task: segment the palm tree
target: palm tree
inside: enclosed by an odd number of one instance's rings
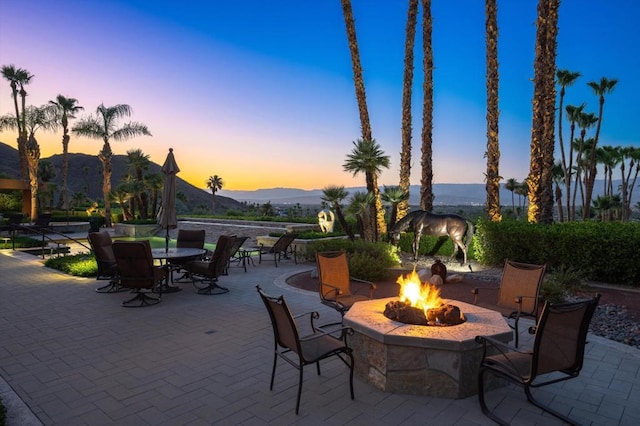
[[[563,105],[566,92],[566,87],[571,87],[582,74],[578,72],[574,72],[564,69],[558,69],[556,72],[557,81],[561,88],[560,90],[558,114],[558,137],[561,154],[561,164],[563,168],[563,173],[565,181],[565,186],[567,190],[567,197],[570,190],[571,167],[567,162],[566,154],[564,145],[562,128],[563,120]],[[569,140],[569,144],[571,147],[571,142],[573,138],[573,133]],[[563,220],[561,216],[561,221]]]
[[[381,194],[382,201],[388,203],[391,207],[391,211],[388,229],[392,229],[398,219],[399,213],[399,205],[404,202],[408,201],[409,197],[409,193],[399,186],[387,186],[385,185],[382,193]]]
[[[267,217],[274,216],[275,212],[273,207],[271,203],[271,201],[267,201],[267,202],[261,205],[259,210],[262,215]]]
[[[375,200],[371,205],[371,217],[369,219],[373,221],[370,227],[374,230],[373,240],[377,241],[379,235],[386,233],[386,224],[384,216],[384,212],[380,198],[377,180],[383,168],[389,168],[390,164],[389,156],[385,155],[375,140],[360,140],[353,142],[354,147],[343,165],[344,171],[351,172],[354,176],[360,173],[364,173],[366,181],[367,191],[371,193]]]
[[[346,191],[344,186],[328,186],[322,189],[323,195],[321,198],[324,202],[331,204],[335,212],[339,222],[342,228],[350,240],[354,241],[355,237],[351,228],[344,217],[340,203],[348,196],[348,192]]]
[[[533,118],[530,160],[530,170],[528,179],[529,195],[528,220],[532,222],[549,223],[553,222],[553,177],[555,129],[555,70],[557,29],[559,0],[539,0],[537,12],[537,27],[534,69],[535,74],[534,79]]]
[[[148,173],[144,178],[145,182],[152,193],[151,200],[151,210],[150,217],[156,217],[158,210],[158,203],[159,193],[162,188],[164,183],[163,174],[161,173]],[[176,196],[177,199],[177,193]]]
[[[360,116],[362,139],[367,140],[372,140],[372,132],[369,117],[362,69],[361,65],[354,18],[352,9],[351,0],[341,0],[347,35],[352,62],[355,90]]]
[[[605,100],[605,94],[611,93],[614,89],[619,80],[615,79],[607,79],[606,77],[602,77],[600,82],[587,82],[588,86],[592,88],[593,92],[599,97],[599,109],[597,125],[590,158],[588,163],[589,165],[587,174],[585,177],[585,193],[584,217],[589,217],[589,212],[596,174],[596,163],[595,159],[596,147],[599,141],[603,112],[603,108]]]
[[[26,148],[28,136],[26,125],[26,99],[27,93],[23,86],[28,85],[34,76],[26,70],[21,68],[17,68],[13,65],[3,65],[0,71],[5,79],[9,81],[14,101],[16,126],[18,133],[17,141],[21,174],[21,178],[26,180],[29,175],[28,170]],[[18,105],[18,93],[21,98],[21,111]]]
[[[222,189],[224,183],[221,177],[216,174],[212,175],[214,176],[210,176],[206,182],[206,187],[212,191],[212,211],[215,215],[215,194],[217,191]]]
[[[49,101],[49,103],[55,106],[58,113],[59,123],[61,124],[63,131],[62,144],[63,148],[62,167],[62,185],[59,203],[59,207],[68,206],[69,201],[68,196],[67,178],[68,174],[68,147],[70,139],[68,124],[68,120],[75,118],[76,113],[84,109],[82,106],[77,105],[77,99],[73,98],[68,98],[60,94],[57,96],[55,101]]]
[[[564,178],[565,178],[566,204],[567,222],[575,219],[571,211],[575,212],[571,205],[571,181],[573,174],[573,153],[575,129],[577,123],[587,104],[584,103],[579,106],[569,105],[566,106],[567,117],[570,123],[570,135],[569,146],[568,163],[565,169],[565,173]]]
[[[31,106],[26,107],[23,116],[20,120],[14,120],[10,114],[0,118],[0,130],[5,128],[14,129],[18,126],[18,121],[22,122],[20,125],[28,134],[27,142],[25,146],[25,150],[31,195],[31,209],[30,213],[31,221],[37,218],[38,207],[37,205],[39,186],[38,172],[39,170],[40,150],[39,145],[35,137],[35,133],[40,129],[47,130],[53,130],[56,124],[55,109],[51,106],[47,105],[43,105],[39,107]]]
[[[564,169],[561,162],[556,162],[553,169],[553,179],[555,186],[555,201],[557,206],[558,212],[558,217],[560,222],[564,222],[564,215],[562,201],[562,191],[560,186],[564,181]]]
[[[433,191],[432,143],[433,117],[433,66],[432,29],[431,0],[422,0],[423,12],[423,70],[424,74],[423,89],[423,125],[421,137],[421,169],[422,167],[421,180],[420,207],[424,210],[431,211],[433,207],[434,196]]]
[[[631,213],[631,202],[633,191],[636,185],[637,178],[640,173],[640,148],[629,146],[620,150],[622,157],[620,164],[621,176],[622,180],[621,184],[622,200],[622,220],[628,220]],[[625,174],[625,161],[628,161],[628,169]],[[630,177],[633,172],[634,174],[633,178]]]
[[[146,191],[146,183],[144,179],[143,171],[148,169],[150,164],[149,155],[144,154],[141,149],[131,149],[126,152],[127,155],[126,162],[133,173],[133,178],[138,185],[135,187],[139,190],[133,194],[137,202],[141,220],[149,218],[148,211],[148,203],[149,205],[148,195]]]
[[[512,212],[516,218],[517,216],[515,206],[514,193],[519,184],[515,178],[509,178],[504,185],[505,189],[506,189],[511,192],[512,196]]]
[[[362,239],[367,242],[373,242],[375,237],[375,232],[371,225],[374,222],[368,217],[371,211],[371,206],[374,202],[375,198],[371,192],[365,193],[366,192],[356,191],[350,199],[348,210],[351,214],[355,216],[358,225],[359,233]]]
[[[409,0],[406,30],[403,85],[402,108],[402,147],[400,155],[400,169],[399,184],[400,188],[408,194],[410,190],[411,155],[412,143],[411,137],[412,133],[412,115],[411,106],[413,79],[414,61],[414,50],[418,8],[418,0]],[[397,207],[397,214],[398,218],[404,217],[407,213],[409,209],[408,196]]]
[[[110,140],[123,141],[137,136],[146,135],[151,136],[147,126],[141,123],[133,122],[127,123],[117,128],[117,123],[119,119],[130,116],[132,112],[131,106],[124,104],[119,104],[110,107],[106,107],[101,103],[96,110],[96,116],[90,116],[81,120],[73,127],[72,131],[81,136],[103,140],[103,146],[98,155],[98,157],[103,167],[103,195],[105,206],[105,226],[111,227],[111,206],[109,195],[111,191],[112,159],[113,153],[110,144]]]
[[[487,101],[487,153],[486,192],[487,196],[485,208],[490,221],[500,221],[502,218],[500,200],[500,185],[499,162],[500,158],[499,139],[499,119],[498,96],[499,83],[498,64],[498,51],[497,0],[486,0],[485,4],[486,24],[486,79]]]
[[[594,113],[580,113],[578,116],[577,124],[581,131],[576,156],[576,165],[577,169],[576,176],[576,188],[574,188],[574,192],[572,210],[573,218],[575,218],[575,195],[579,185],[583,185],[582,171],[584,170],[585,172],[584,182],[586,183],[586,168],[589,167],[589,162],[584,158],[590,156],[588,154],[594,146],[594,138],[585,139],[587,130],[595,125],[598,120]],[[582,200],[583,212],[583,219],[588,218],[587,214],[588,212],[585,206],[586,198]],[[586,151],[587,155],[583,156]]]

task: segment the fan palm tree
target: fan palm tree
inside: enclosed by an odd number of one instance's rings
[[[215,199],[215,194],[217,191],[222,189],[224,183],[221,177],[216,174],[211,176],[210,176],[206,182],[206,187],[212,191],[212,211],[215,215],[215,208],[216,204]]]
[[[499,139],[499,125],[498,91],[499,85],[498,60],[498,47],[497,0],[486,0],[485,4],[486,26],[486,75],[487,109],[486,117],[487,123],[487,143],[486,202],[485,207],[489,220],[499,222],[502,218],[500,200],[500,185],[499,162],[500,158]]]
[[[362,139],[367,140],[372,140],[372,133],[366,99],[366,95],[362,69],[361,65],[354,18],[352,9],[351,0],[341,0],[347,35],[352,62],[352,69],[353,69],[356,98],[358,105],[361,125]]]
[[[553,179],[555,186],[555,200],[558,212],[558,218],[560,222],[564,222],[564,215],[562,201],[562,190],[560,185],[564,182],[564,169],[561,162],[556,162],[553,169]]]
[[[433,209],[434,196],[433,191],[432,141],[433,119],[433,66],[432,29],[431,0],[422,0],[423,12],[423,70],[424,74],[423,87],[423,126],[421,136],[421,182],[420,205],[421,209],[429,211]]]
[[[0,72],[5,79],[9,81],[14,101],[16,126],[18,133],[17,143],[19,156],[21,178],[26,180],[29,175],[28,170],[26,148],[28,137],[26,125],[26,99],[27,93],[24,87],[28,84],[34,76],[26,70],[21,68],[17,68],[13,65],[3,65]],[[21,98],[21,110],[18,105],[18,94]]]
[[[572,209],[573,218],[575,219],[575,195],[579,185],[582,189],[586,179],[586,168],[589,167],[589,161],[586,159],[590,157],[591,147],[595,146],[594,143],[594,138],[586,138],[586,132],[595,125],[598,120],[594,113],[581,113],[578,117],[577,124],[580,129],[580,135],[576,155],[576,165],[577,169],[576,174],[576,182],[577,184],[574,190]],[[583,219],[588,217],[586,215],[588,211],[584,205],[586,201],[586,198],[583,191],[583,198],[582,202],[583,212]],[[585,175],[584,180],[581,172],[585,171]]]
[[[373,222],[369,217],[371,210],[370,206],[374,203],[375,199],[374,195],[370,192],[366,193],[361,191],[357,191],[351,196],[348,208],[349,213],[356,217],[360,236],[365,242],[373,242],[375,237],[375,231],[372,226]]]
[[[557,30],[559,0],[539,0],[537,11],[537,23],[536,44],[534,68],[534,88],[532,132],[530,159],[530,168],[528,180],[529,194],[528,221],[538,223],[551,223],[553,219],[553,207],[554,203],[552,173],[554,163],[555,117],[555,85]]]
[[[392,229],[396,222],[398,218],[399,214],[399,208],[400,204],[408,201],[409,197],[409,193],[399,186],[387,186],[385,185],[382,193],[381,194],[382,201],[387,203],[391,206],[391,210],[389,222],[388,229]]]
[[[409,0],[406,30],[403,83],[402,106],[402,146],[400,154],[400,168],[399,185],[402,190],[408,194],[410,190],[411,155],[412,143],[412,112],[411,107],[414,65],[414,50],[418,8],[418,0]],[[404,200],[399,203],[397,207],[397,214],[398,218],[404,217],[409,210],[408,196]]]
[[[513,213],[516,218],[517,216],[515,208],[515,204],[514,193],[519,184],[515,178],[509,178],[504,185],[505,189],[506,189],[511,192],[512,196],[512,213]]]
[[[563,169],[563,174],[565,178],[565,185],[568,192],[570,187],[571,186],[567,186],[567,181],[570,181],[570,170],[571,166],[568,165],[563,138],[563,105],[566,92],[566,88],[572,86],[581,75],[579,72],[574,72],[564,69],[558,69],[556,72],[557,82],[560,87],[558,115],[558,137],[561,154],[561,162]],[[573,134],[569,140],[569,141],[570,143],[573,138]]]
[[[80,136],[103,140],[103,146],[98,155],[98,157],[103,167],[103,195],[105,206],[105,226],[111,227],[111,203],[109,197],[111,190],[112,160],[113,154],[109,140],[122,141],[135,137],[143,135],[151,136],[147,126],[141,123],[133,122],[126,123],[120,127],[117,126],[120,119],[131,116],[132,110],[130,106],[126,104],[119,104],[109,107],[105,107],[103,103],[97,107],[95,116],[90,116],[79,121],[71,130]]]
[[[133,174],[133,178],[138,185],[135,186],[139,190],[133,194],[137,204],[141,219],[145,219],[149,218],[148,211],[148,195],[146,191],[146,184],[143,172],[148,169],[150,164],[149,155],[143,153],[142,149],[131,149],[126,152],[127,156],[125,160],[128,165],[130,170]]]
[[[367,190],[374,197],[374,201],[371,205],[371,217],[368,218],[373,221],[370,227],[374,230],[373,240],[377,241],[379,235],[386,233],[386,223],[384,219],[384,212],[380,198],[377,179],[383,168],[389,168],[390,164],[389,156],[385,155],[375,140],[359,140],[353,142],[354,147],[343,165],[344,170],[351,173],[355,176],[359,173],[364,173],[366,182]]]
[[[55,101],[49,101],[50,104],[54,105],[57,110],[59,122],[61,125],[63,130],[62,143],[63,150],[62,157],[62,187],[58,207],[68,206],[69,201],[68,196],[67,175],[68,177],[68,147],[70,139],[68,124],[68,120],[75,118],[75,114],[84,109],[82,106],[77,105],[77,99],[73,98],[68,98],[60,94],[57,96]]]
[[[150,217],[156,217],[158,212],[158,201],[160,190],[162,189],[164,182],[163,173],[148,173],[144,178],[146,184],[152,193],[151,198],[151,208]],[[177,193],[176,196],[177,199]]]
[[[628,220],[631,213],[631,202],[633,191],[636,186],[637,179],[640,172],[640,148],[629,146],[620,150],[622,157],[620,164],[621,176],[622,180],[621,184],[622,200],[622,220]],[[626,166],[625,161],[628,161],[628,171],[625,173]],[[633,178],[631,178],[632,172],[633,174]]]
[[[348,196],[348,192],[346,191],[344,186],[328,186],[322,189],[323,195],[320,200],[330,204],[334,209],[339,222],[342,228],[352,242],[355,238],[353,231],[345,219],[340,203]]]
[[[595,179],[597,170],[595,157],[596,153],[596,147],[599,141],[603,113],[603,109],[605,101],[605,94],[611,93],[614,89],[619,80],[615,79],[609,79],[603,76],[599,82],[592,81],[587,83],[589,87],[591,87],[595,95],[599,97],[599,110],[596,131],[594,139],[590,158],[589,159],[587,173],[585,177],[585,207],[584,217],[589,217],[589,212]]]
[[[574,219],[572,212],[576,210],[571,207],[571,184],[573,173],[573,156],[574,140],[576,124],[580,118],[580,114],[582,114],[586,106],[585,102],[579,106],[569,105],[566,106],[567,118],[570,123],[570,134],[569,145],[568,164],[566,165],[564,179],[565,177],[566,205],[567,221],[570,221]]]

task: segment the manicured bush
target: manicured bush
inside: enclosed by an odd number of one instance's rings
[[[572,268],[591,280],[636,286],[640,285],[640,224],[632,222],[597,222],[593,221],[560,223],[550,225],[534,224],[518,221],[493,222],[480,220],[476,227],[476,237],[473,244],[477,261],[486,265],[501,266],[506,258],[518,261],[532,263],[546,263],[551,272],[561,267]]]
[[[420,240],[418,252],[420,256],[434,256],[438,255],[443,256],[450,256],[453,252],[453,241],[448,237],[439,237],[428,235],[423,235]],[[401,233],[399,244],[400,251],[408,253],[413,253],[412,245],[413,247],[414,234],[411,232]],[[473,244],[472,244],[467,249],[468,253],[467,254],[468,259],[475,259]],[[462,260],[463,254],[459,249],[457,257]]]

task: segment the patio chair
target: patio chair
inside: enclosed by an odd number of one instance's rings
[[[116,292],[127,291],[128,289],[120,285],[117,270],[117,264],[112,245],[113,243],[110,234],[106,232],[96,232],[88,234],[88,240],[96,259],[98,270],[96,280],[109,280],[108,284],[97,288],[95,292],[102,293],[112,293]]]
[[[342,251],[338,251],[316,252],[316,259],[320,283],[319,292],[322,303],[338,311],[343,316],[356,302],[372,299],[376,286],[374,283],[356,278],[350,276],[346,252]],[[368,290],[368,294],[362,294],[364,290]],[[352,294],[352,283],[355,290]]]
[[[342,328],[328,333],[315,325],[314,320],[319,318],[319,314],[315,311],[293,317],[283,296],[275,297],[266,295],[260,287],[256,286],[258,292],[269,314],[272,325],[274,337],[274,358],[270,384],[270,391],[273,387],[278,358],[281,358],[294,367],[299,370],[298,388],[295,413],[298,415],[302,388],[304,367],[311,364],[316,364],[317,375],[320,375],[320,361],[336,356],[349,367],[349,382],[351,399],[354,400],[353,382],[354,364],[352,350],[346,343],[346,335],[352,330],[348,328]],[[309,316],[311,331],[309,335],[300,336],[299,329],[295,319]],[[336,332],[340,332],[340,337],[333,336]]]
[[[516,262],[506,259],[499,288],[497,301],[488,302],[486,298],[480,301],[480,291],[484,288],[475,288],[471,291],[474,295],[474,304],[499,311],[508,319],[513,319],[515,324],[509,324],[515,334],[515,348],[519,343],[519,318],[526,317],[537,319],[539,308],[538,302],[540,289],[545,275],[546,265],[539,265]]]
[[[294,233],[285,233],[279,238],[273,246],[269,247],[262,244],[255,250],[259,252],[259,264],[261,264],[263,255],[273,255],[273,259],[264,259],[267,260],[273,260],[277,268],[279,262],[282,258],[289,259],[292,254],[295,263],[297,264],[296,246],[292,244],[297,235]]]
[[[191,277],[194,287],[196,287],[198,294],[207,295],[213,295],[227,293],[229,289],[218,284],[218,278],[223,274],[228,263],[230,250],[235,240],[235,236],[220,235],[218,239],[213,253],[211,257],[205,260],[195,260],[188,262],[185,266]]]
[[[484,376],[488,373],[522,386],[528,401],[536,406],[569,424],[577,424],[568,417],[544,405],[533,397],[531,389],[563,381],[577,377],[582,369],[586,339],[590,322],[601,295],[597,294],[591,299],[571,303],[553,304],[546,302],[537,325],[533,330],[535,334],[533,349],[528,351],[520,351],[492,338],[481,336],[476,337],[477,342],[483,344],[483,355],[478,376],[479,401],[483,414],[500,424],[505,425],[511,424],[500,418],[488,408],[485,397]]]
[[[225,275],[228,275],[228,270],[232,264],[237,264],[238,267],[243,267],[245,272],[247,271],[246,265],[247,261],[247,252],[241,249],[242,246],[246,241],[250,237],[246,236],[236,237],[234,243],[230,249],[230,254],[227,265],[225,269]]]
[[[204,229],[198,230],[189,230],[179,229],[176,243],[176,247],[181,248],[196,248],[203,249],[204,247],[206,233]],[[189,273],[185,268],[186,264],[191,260],[181,260],[172,260],[170,264],[170,272],[183,270],[184,272],[182,276],[176,279],[177,282],[189,278]]]
[[[141,307],[158,304],[161,298],[161,282],[167,278],[167,273],[166,268],[159,266],[154,266],[153,261],[150,244],[146,239],[141,241],[115,241],[112,245],[116,260],[118,274],[121,286],[134,290],[136,295],[132,298],[122,302],[122,307]],[[159,293],[158,297],[153,297],[148,295],[157,288]]]

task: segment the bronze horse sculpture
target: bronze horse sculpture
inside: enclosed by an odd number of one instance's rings
[[[470,221],[456,214],[435,214],[428,211],[418,210],[409,213],[395,224],[389,232],[389,238],[392,243],[397,245],[400,238],[400,233],[409,230],[414,233],[414,240],[412,245],[414,260],[418,261],[418,253],[420,240],[422,235],[447,236],[453,241],[453,252],[451,258],[455,258],[459,249],[463,251],[464,259],[463,264],[467,264],[467,250],[474,234],[474,226]]]

